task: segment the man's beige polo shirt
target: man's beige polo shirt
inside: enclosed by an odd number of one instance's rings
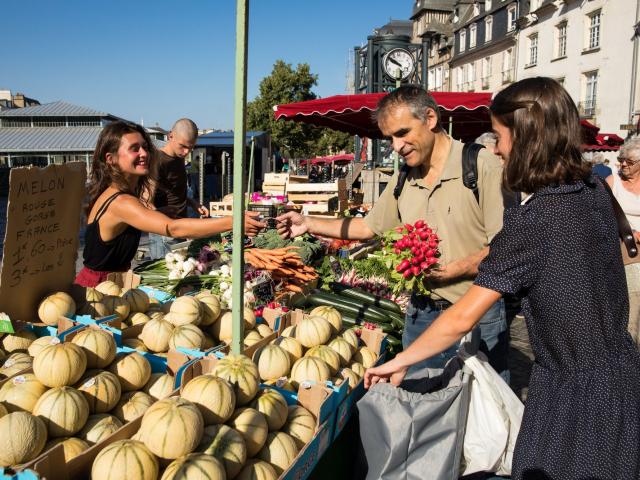
[[[478,177],[479,205],[472,191],[465,187],[462,180],[462,143],[453,139],[450,151],[440,178],[436,181],[432,188],[427,187],[417,168],[411,169],[398,202],[392,194],[397,182],[397,172],[393,177],[377,202],[364,220],[368,227],[376,234],[381,234],[405,223],[414,223],[420,219],[424,219],[440,238],[439,246],[441,254],[439,261],[441,266],[476,253],[488,245],[492,238],[501,230],[503,221],[502,166],[500,159],[485,149],[480,150],[478,157]],[[433,299],[442,298],[454,303],[472,286],[472,280],[466,280],[455,284],[433,290]]]

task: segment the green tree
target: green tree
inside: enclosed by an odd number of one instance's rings
[[[282,120],[276,121],[273,110],[274,105],[298,102],[316,99],[316,94],[311,90],[317,84],[318,76],[311,73],[309,65],[305,63],[297,65],[295,69],[291,65],[281,60],[276,60],[271,73],[260,82],[259,89],[259,95],[247,105],[247,125],[249,129],[266,131],[270,134],[274,150],[281,150],[287,156],[302,158],[334,153],[343,149],[353,150],[353,141],[351,135],[302,123]]]

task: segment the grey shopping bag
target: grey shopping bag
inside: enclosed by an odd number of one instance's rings
[[[443,369],[425,369],[405,380],[399,388],[386,383],[379,383],[372,387],[357,404],[360,422],[360,437],[367,466],[367,479],[405,480],[454,480],[459,478],[463,446],[464,432],[469,402],[469,372],[458,357],[453,357]]]

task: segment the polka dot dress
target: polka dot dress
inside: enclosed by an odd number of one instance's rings
[[[617,235],[617,228],[609,197],[602,186],[578,183],[546,188],[534,194],[526,203],[506,210],[503,229],[491,243],[489,255],[481,265],[475,284],[503,293],[517,294],[523,301],[523,310],[535,358],[524,415],[514,454],[512,474],[513,479],[640,479],[640,356],[627,332],[628,310],[627,288]]]

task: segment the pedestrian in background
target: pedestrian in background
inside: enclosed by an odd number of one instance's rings
[[[619,171],[605,178],[611,188],[615,197],[622,208],[635,236],[636,243],[640,242],[640,137],[634,136],[627,140],[620,148],[618,158],[620,166]],[[625,271],[629,296],[629,331],[636,344],[640,345],[640,263],[633,263],[625,266]]]
[[[523,298],[523,310],[535,359],[531,374],[527,402],[513,457],[512,476],[514,480],[637,479],[640,469],[640,355],[627,331],[628,299],[617,225],[611,199],[604,186],[593,178],[589,166],[582,160],[579,115],[573,100],[557,81],[538,77],[515,82],[497,94],[491,105],[492,125],[498,139],[496,151],[505,161],[505,183],[510,190],[528,192],[521,205],[505,210],[504,227],[491,242],[489,254],[481,264],[474,284],[465,295],[434,322],[411,346],[384,365],[365,371],[365,388],[383,380],[399,385],[411,365],[447,350],[475,326],[484,313],[507,292]]]
[[[208,209],[194,200],[188,193],[188,175],[185,160],[193,149],[197,140],[198,132],[196,124],[191,119],[183,118],[176,121],[168,135],[168,142],[158,150],[157,161],[157,178],[152,185],[152,197],[155,208],[170,217],[175,219],[188,217],[188,207],[192,208],[198,215],[205,217],[209,215]],[[152,259],[163,258],[171,249],[171,245],[181,241],[165,235],[149,234],[149,253]]]

